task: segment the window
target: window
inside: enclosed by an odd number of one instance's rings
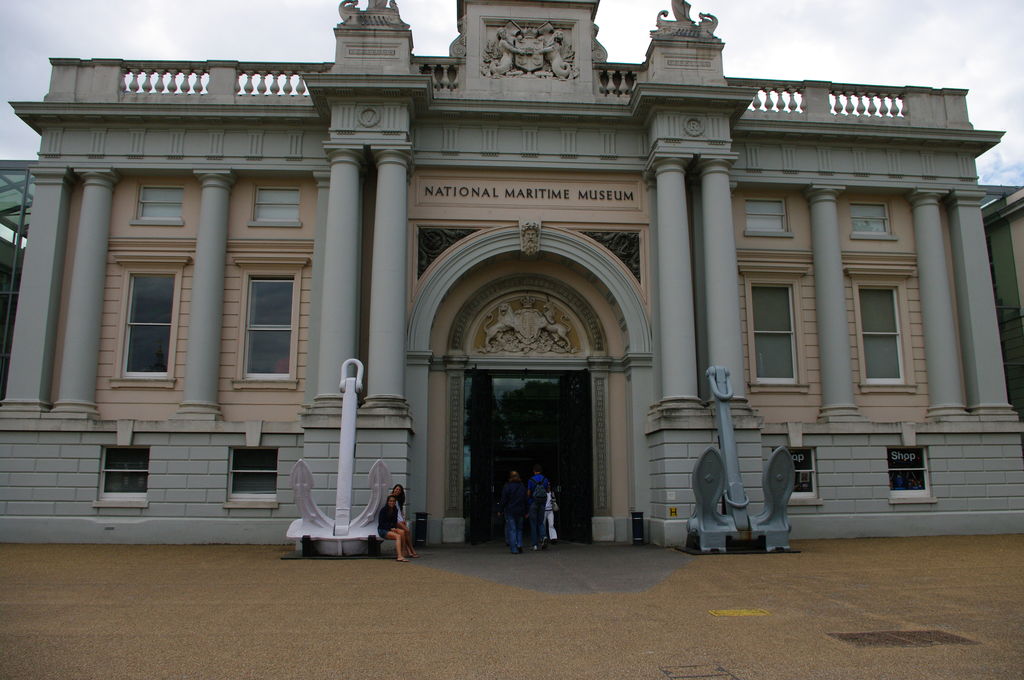
[[[148,486],[149,450],[145,448],[108,448],[104,453],[102,476],[102,497],[144,500]]]
[[[265,378],[275,378],[288,377],[291,372],[292,308],[294,279],[269,279],[250,279],[246,333],[246,377]]]
[[[175,277],[171,275],[133,274],[130,279],[130,293],[124,370],[126,376],[142,376],[167,375],[168,371],[170,341],[175,284]]]
[[[817,497],[816,477],[816,469],[813,449],[807,448],[789,448],[793,460],[795,471],[795,475],[793,495],[799,498],[808,498]]]
[[[138,211],[138,218],[143,219],[180,219],[182,215],[182,206],[184,189],[180,187],[141,187]]]
[[[258,223],[271,223],[279,225],[300,226],[299,219],[299,189],[271,188],[257,188],[254,215],[254,220]]]
[[[276,449],[236,449],[231,452],[230,495],[233,499],[243,499],[265,500],[269,496],[275,495],[277,490],[277,459],[278,453]]]
[[[786,232],[784,202],[781,200],[770,200],[758,199],[758,200],[745,200],[746,209],[746,231],[753,232],[781,233]]]
[[[852,229],[853,234],[884,235],[889,233],[887,214],[885,204],[851,204],[850,209]]]
[[[784,381],[789,382],[795,380],[795,366],[792,319],[789,286],[751,286],[755,360],[754,365],[756,379],[760,382]]]
[[[900,335],[894,289],[878,288],[859,288],[859,294],[863,355],[863,368],[866,382],[896,383],[902,380]]]
[[[924,450],[919,447],[887,448],[887,460],[890,491],[892,496],[901,497],[929,496],[926,459]]]

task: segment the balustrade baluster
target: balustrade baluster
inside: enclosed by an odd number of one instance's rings
[[[248,73],[244,74],[245,79],[245,85],[243,89],[244,94],[248,96],[252,95],[255,88],[254,82],[255,74]]]
[[[276,72],[268,74],[270,81],[268,91],[269,95],[278,95],[280,92],[280,88],[279,84],[280,74]]]
[[[868,99],[869,103],[867,109],[867,114],[872,117],[876,116],[878,109],[876,105],[876,95],[872,94],[868,94]]]

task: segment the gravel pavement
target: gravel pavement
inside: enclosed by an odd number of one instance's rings
[[[1022,679],[1024,667],[1024,535],[997,536],[793,541],[797,554],[692,556],[655,546],[557,545],[545,551],[511,555],[501,546],[427,546],[419,560],[282,560],[290,546],[161,546],[0,544],[0,679],[191,679],[504,678],[808,680],[933,680]]]

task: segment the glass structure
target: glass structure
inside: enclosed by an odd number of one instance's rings
[[[10,360],[16,309],[31,212],[34,185],[29,171],[30,161],[0,161],[0,321],[2,328],[0,339],[0,398],[5,397]]]

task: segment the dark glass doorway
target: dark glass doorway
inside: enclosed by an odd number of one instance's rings
[[[504,539],[503,519],[497,516],[497,502],[510,470],[517,470],[524,481],[530,477],[534,463],[542,464],[545,475],[553,482],[560,510],[555,516],[559,540],[591,542],[592,497],[590,384],[588,371],[555,373],[471,371],[466,378],[464,485],[464,505],[468,528],[468,539],[473,543]]]

